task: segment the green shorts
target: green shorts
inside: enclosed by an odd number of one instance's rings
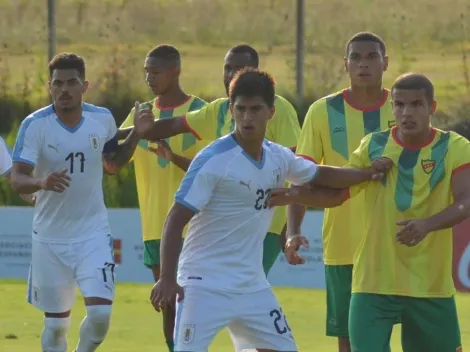
[[[401,318],[402,330],[402,347],[404,352],[457,352],[461,346],[461,339],[456,307],[454,298],[418,298],[402,296],[359,293],[352,295],[350,312],[349,327],[352,352],[381,352],[386,350],[393,326],[399,318]]]
[[[268,232],[264,240],[263,249],[263,267],[266,275],[266,277],[274,264],[281,251],[280,235],[274,233]]]
[[[353,265],[325,265],[326,295],[327,301],[326,336],[349,337],[348,322],[351,294]]]
[[[160,246],[161,240],[157,239],[159,240],[150,240],[144,241],[144,255],[143,262],[144,260],[144,265],[150,268],[152,267],[159,266],[160,264]]]

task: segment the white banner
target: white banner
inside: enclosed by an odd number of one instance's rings
[[[23,279],[27,278],[31,255],[31,238],[33,209],[26,207],[5,207],[0,209],[0,278],[12,278]],[[143,264],[143,246],[141,238],[141,230],[140,215],[138,209],[109,209],[109,218],[113,236],[114,236],[115,260],[118,265],[116,272],[118,282],[153,282],[153,275]],[[279,256],[270,273],[268,279],[273,286],[284,286],[314,288],[324,288],[324,266],[322,260],[322,247],[321,234],[323,211],[313,211],[306,214],[302,227],[304,235],[309,239],[310,249],[302,249],[301,253],[307,260],[306,265],[292,266],[286,263],[283,253]]]

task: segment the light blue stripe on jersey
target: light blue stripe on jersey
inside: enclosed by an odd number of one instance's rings
[[[227,135],[215,141],[200,152],[192,162],[186,174],[181,183],[180,187],[175,196],[175,201],[192,210],[197,212],[200,210],[185,201],[185,198],[189,192],[197,175],[207,162],[213,157],[226,152],[238,146],[238,145],[231,135]]]
[[[25,134],[27,129],[33,121],[42,118],[49,116],[55,112],[52,104],[46,107],[35,112],[27,117],[21,124],[13,152],[13,161],[15,162],[17,161],[26,163],[35,166],[31,161],[22,159],[21,155],[24,145]]]
[[[87,103],[83,103],[82,106],[82,111],[86,112],[95,113],[107,114],[112,115],[111,111],[109,109],[91,104]]]

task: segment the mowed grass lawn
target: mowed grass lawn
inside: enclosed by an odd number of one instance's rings
[[[108,352],[151,351],[166,351],[161,331],[161,318],[153,309],[148,301],[150,285],[119,284],[117,288],[117,295],[112,323],[107,339],[100,350]],[[18,281],[8,281],[2,280],[0,284],[0,352],[23,352],[38,351],[40,347],[40,335],[43,323],[41,313],[25,302],[26,283]],[[294,332],[300,352],[331,352],[336,350],[336,340],[324,336],[325,304],[325,292],[321,290],[313,290],[282,288],[277,288],[275,291],[288,317],[290,325]],[[470,295],[459,294],[457,298],[464,347],[470,343]],[[81,320],[85,314],[82,299],[77,299],[72,316],[72,324],[69,335],[69,352],[73,349],[78,339],[78,331]],[[210,351],[225,352],[233,351],[228,334],[223,330],[211,346]],[[393,341],[392,350],[401,352],[400,341],[400,329],[396,328],[393,334]]]

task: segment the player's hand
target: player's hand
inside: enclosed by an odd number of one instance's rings
[[[373,161],[372,165],[371,165],[370,169],[372,173],[371,178],[371,180],[375,181],[379,181],[383,179],[383,178],[393,165],[393,161],[391,159],[382,157]]]
[[[175,279],[168,280],[160,278],[157,282],[153,287],[151,291],[150,299],[153,306],[157,312],[160,312],[164,306],[172,302],[176,295],[178,303],[184,299],[184,291],[182,287],[178,285]]]
[[[67,174],[68,169],[65,169],[60,172],[53,172],[48,175],[45,179],[41,181],[40,185],[42,190],[53,191],[59,193],[64,192],[67,187],[69,187],[71,179]]]
[[[286,242],[285,249],[285,254],[286,258],[291,265],[304,264],[306,261],[306,259],[298,255],[298,251],[302,245],[304,248],[309,248],[309,244],[308,240],[304,237],[300,235],[294,235],[288,237]]]
[[[164,140],[159,140],[155,142],[159,145],[158,146],[157,148],[152,147],[148,147],[148,150],[165,159],[169,161],[173,160],[173,153],[171,148],[168,143]]]
[[[398,222],[397,221],[397,225],[403,227],[396,233],[396,238],[398,242],[407,246],[414,246],[421,242],[427,235],[430,231],[427,224],[426,220],[421,219],[419,220],[406,220]]]
[[[134,121],[134,130],[136,134],[140,137],[144,136],[147,133],[152,129],[154,124],[155,118],[154,114],[152,112],[151,106],[141,107],[141,104],[139,102],[135,102]]]
[[[297,203],[296,198],[300,191],[300,187],[293,187],[289,188],[278,188],[270,190],[269,194],[268,203],[269,208],[276,206],[283,206]]]

